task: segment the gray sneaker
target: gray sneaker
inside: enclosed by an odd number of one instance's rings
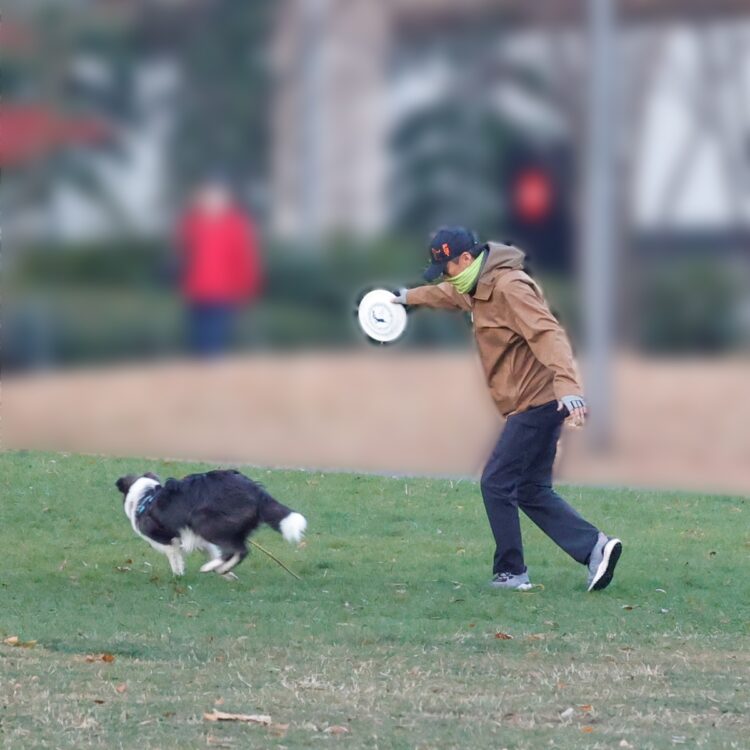
[[[599,536],[590,556],[588,567],[589,572],[588,579],[588,592],[602,590],[609,585],[614,575],[614,571],[622,551],[622,541],[616,538],[611,538],[599,531]]]
[[[508,573],[496,573],[490,583],[493,588],[497,588],[519,590],[526,590],[532,587],[527,571],[516,575]]]

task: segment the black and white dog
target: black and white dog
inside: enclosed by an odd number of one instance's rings
[[[216,571],[220,575],[233,578],[232,569],[242,561],[247,554],[246,539],[262,522],[281,533],[289,543],[298,543],[302,538],[308,523],[304,516],[277,502],[262,486],[235,470],[217,470],[188,476],[180,480],[169,478],[163,486],[158,476],[149,473],[139,476],[125,476],[117,480],[116,486],[123,494],[124,510],[135,532],[146,540],[155,549],[165,554],[175,575],[183,575],[185,569],[183,553],[199,549],[207,552],[210,558],[201,568],[202,572]]]

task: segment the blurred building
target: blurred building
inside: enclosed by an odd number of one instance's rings
[[[396,0],[383,4],[362,0],[286,0],[279,14],[275,43],[275,104],[273,114],[273,224],[278,234],[297,237],[338,228],[371,235],[389,226],[398,210],[400,154],[393,152],[393,136],[407,119],[441,101],[458,110],[471,105],[485,107],[530,142],[566,142],[580,155],[586,102],[587,60],[585,3]],[[748,103],[750,99],[750,6],[740,2],[643,3],[634,0],[615,4],[619,14],[618,150],[622,180],[620,219],[633,244],[684,245],[685,235],[717,247],[747,247],[750,206]],[[503,212],[503,198],[483,190],[476,200],[495,200],[492,211]],[[461,190],[471,190],[471,183],[464,179]],[[471,154],[462,153],[464,163],[471,162]]]
[[[383,4],[364,1],[338,2],[314,1],[285,3],[279,14],[275,44],[275,105],[273,113],[273,225],[280,235],[299,236],[306,231],[354,227],[367,233],[379,230],[386,220],[383,192],[386,178],[384,154],[387,148],[386,63],[389,38],[389,9]]]
[[[57,37],[30,4],[12,0],[13,18],[3,20],[0,43],[6,78],[6,107],[40,102],[58,112],[75,107],[104,116],[118,147],[109,153],[77,148],[76,169],[88,173],[88,187],[68,178],[72,170],[46,170],[45,217],[36,220],[47,236],[71,242],[108,234],[153,234],[164,228],[168,205],[183,176],[175,164],[175,128],[190,142],[243,141],[261,154],[248,159],[241,149],[212,149],[231,165],[243,158],[241,184],[251,179],[261,194],[270,185],[268,210],[276,235],[299,238],[343,229],[368,236],[396,226],[421,230],[437,216],[490,226],[513,208],[502,173],[504,157],[535,147],[570,165],[571,212],[576,210],[577,167],[583,152],[588,63],[585,3],[568,0],[468,0],[458,3],[447,0],[288,0],[266,4],[275,18],[273,39],[261,38],[250,15],[233,17],[232,2],[155,0],[137,4],[112,1],[71,4]],[[618,16],[618,140],[621,229],[630,244],[657,251],[699,245],[737,250],[747,246],[750,199],[748,161],[750,81],[748,3],[741,0],[623,1],[614,3]],[[238,56],[243,47],[263,61],[271,43],[270,111],[266,111],[262,84],[244,79],[268,74],[266,63],[246,69]],[[207,76],[200,91],[190,66],[201,56],[221,74],[217,81]],[[196,31],[212,23],[214,46],[197,50]],[[34,61],[49,38],[56,46],[41,73]],[[252,129],[251,109],[270,123],[263,133]],[[203,111],[202,119],[183,127],[190,110]],[[217,48],[232,51],[217,69]],[[222,79],[237,82],[218,96]],[[108,33],[93,47],[86,39]],[[241,23],[238,39],[225,38]],[[534,167],[541,160],[529,151]]]

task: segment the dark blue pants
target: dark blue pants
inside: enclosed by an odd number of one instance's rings
[[[215,303],[195,303],[190,306],[188,313],[190,348],[193,353],[200,357],[215,357],[226,353],[232,342],[236,310],[235,305]]]
[[[520,522],[518,511],[519,507],[536,525],[576,561],[586,563],[598,536],[598,529],[584,519],[552,489],[552,469],[564,417],[563,412],[557,412],[557,401],[546,404],[509,417],[497,444],[484,470],[481,480],[481,491],[496,545],[492,572],[518,574],[525,572]]]

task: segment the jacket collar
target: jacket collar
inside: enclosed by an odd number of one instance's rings
[[[499,275],[508,271],[522,269],[524,264],[525,254],[516,247],[499,243],[489,242],[489,255],[472,297],[483,302],[490,298],[497,279]]]

